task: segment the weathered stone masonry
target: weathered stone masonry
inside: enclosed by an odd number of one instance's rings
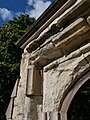
[[[71,101],[78,90],[90,77],[90,21],[90,0],[62,0],[61,2],[58,0],[51,5],[51,8],[48,8],[46,12],[41,17],[37,22],[36,26],[32,27],[21,40],[16,44],[25,50],[22,56],[20,71],[20,76],[21,76],[20,80],[17,80],[13,91],[11,96],[11,100],[7,110],[6,115],[7,120],[67,120],[67,112]],[[51,14],[53,16],[50,16],[50,12]],[[52,10],[50,9],[53,8]]]

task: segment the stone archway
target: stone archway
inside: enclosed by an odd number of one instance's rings
[[[89,80],[90,80],[90,72],[89,72],[83,76],[72,88],[67,95],[64,100],[60,111],[61,115],[61,120],[67,120],[67,113],[71,103],[74,97],[80,88]]]
[[[90,120],[90,79],[84,83],[78,91],[74,97],[70,105],[68,110],[67,115],[68,120]]]

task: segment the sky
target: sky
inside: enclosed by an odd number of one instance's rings
[[[0,27],[4,22],[5,24],[8,20],[12,20],[15,15],[16,17],[23,13],[29,14],[30,17],[35,17],[37,19],[48,7],[54,0],[0,0]]]

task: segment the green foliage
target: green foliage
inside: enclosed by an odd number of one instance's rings
[[[8,23],[2,25],[2,27],[0,27],[0,120],[5,120],[5,114],[10,98],[11,93],[15,83],[16,79],[19,78],[19,69],[21,57],[21,55],[23,51],[15,45],[15,44],[20,37],[28,30],[35,21],[35,19],[34,18],[30,18],[29,15],[25,14],[21,14],[18,18],[14,17],[13,20],[8,21]]]

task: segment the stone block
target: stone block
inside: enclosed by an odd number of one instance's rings
[[[87,19],[88,24],[90,25],[90,15]]]
[[[84,56],[87,61],[87,62],[89,65],[90,67],[90,51],[85,54],[84,55]]]
[[[81,47],[80,49],[81,53],[85,54],[86,53],[90,51],[90,43],[87,43],[87,44]]]
[[[74,33],[68,37],[66,38],[62,41],[57,43],[57,45],[56,45],[58,48],[59,50],[61,48],[65,55],[66,55],[78,49],[79,47],[80,49],[80,47],[83,43],[84,45],[87,40],[87,43],[90,38],[89,33],[90,35],[90,30],[89,32],[86,26],[85,26],[83,27],[82,28],[78,30]],[[78,45],[77,43],[78,41]]]
[[[45,115],[43,120],[60,120],[60,112],[56,111],[52,111],[54,112],[47,112],[43,114]]]
[[[58,67],[48,71],[44,73],[44,86],[43,90],[44,88],[43,93],[43,111],[45,112],[50,111],[54,111],[58,110],[58,109],[60,105],[60,100],[62,99],[64,91],[66,90],[73,79],[72,76],[72,71],[70,69],[64,70],[64,67],[66,66],[61,66],[59,67],[58,65]]]
[[[47,120],[47,113],[42,113],[42,120]]]
[[[58,112],[51,112],[50,115],[50,120],[60,120],[60,113]]]
[[[78,30],[84,26],[87,26],[87,22],[83,19],[85,18],[80,18],[78,19],[72,23],[62,31],[60,33],[57,37],[53,39],[53,42],[57,43],[57,42],[62,40],[66,38]]]
[[[35,67],[34,65],[30,65],[32,66],[29,66],[28,70],[27,79],[26,90],[26,94],[27,96],[32,95],[42,95],[42,88],[43,82],[42,69],[39,67]]]
[[[9,120],[13,120],[11,119],[6,119]]]
[[[14,87],[13,91],[11,95],[11,98],[15,98],[17,95],[18,87],[19,83],[19,79],[17,79],[17,80]]]
[[[37,105],[37,110],[38,116],[38,120],[43,120],[43,116],[42,109],[43,106],[41,105]]]
[[[14,103],[14,99],[11,99],[11,100],[7,109],[6,114],[6,118],[11,120],[12,118],[13,111]]]
[[[31,97],[27,97],[25,98],[24,111],[24,118],[19,120],[24,120],[22,119],[27,120],[37,120],[41,117],[42,117],[41,113],[42,109],[42,96],[29,96]],[[40,120],[42,120],[41,118]],[[16,120],[17,120],[17,119],[16,118]]]
[[[56,19],[58,19],[57,22],[61,27],[68,25],[70,23],[67,21],[71,21],[76,20],[74,19],[81,17],[79,16],[83,16],[89,14],[89,11],[88,13],[86,12],[90,7],[90,1],[88,0],[76,0],[76,3],[68,9],[60,16]]]

